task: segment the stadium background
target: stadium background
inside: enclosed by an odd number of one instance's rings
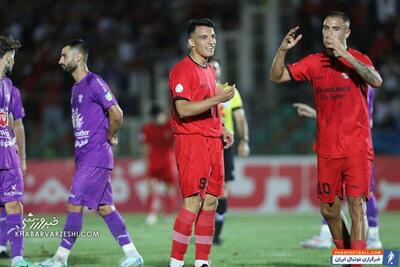
[[[70,90],[73,80],[58,67],[59,56],[64,43],[73,38],[84,38],[90,48],[89,69],[101,75],[109,84],[125,114],[124,125],[120,132],[120,143],[115,150],[117,162],[113,177],[116,204],[125,212],[143,212],[145,208],[146,190],[143,174],[145,167],[139,153],[138,133],[142,124],[148,120],[148,110],[154,100],[168,110],[169,105],[168,84],[168,72],[174,63],[186,53],[185,26],[189,18],[208,17],[216,22],[217,43],[216,56],[223,64],[223,80],[237,85],[243,98],[250,129],[251,158],[237,160],[237,179],[232,189],[230,210],[261,214],[282,211],[299,214],[318,211],[318,203],[315,197],[315,160],[312,149],[315,127],[314,120],[298,117],[291,105],[294,101],[313,104],[311,87],[305,83],[271,84],[267,74],[277,47],[289,28],[299,24],[303,38],[298,46],[288,53],[288,61],[293,61],[308,53],[321,50],[321,25],[325,14],[332,10],[344,10],[351,18],[351,33],[349,44],[370,56],[384,80],[382,88],[377,91],[373,135],[376,153],[377,193],[382,214],[399,222],[400,200],[400,4],[397,0],[281,0],[196,0],[112,1],[0,0],[0,34],[11,34],[22,42],[23,48],[18,52],[12,76],[13,82],[20,88],[27,115],[24,120],[27,139],[28,170],[25,179],[25,212],[54,214],[64,212],[71,177],[74,169],[72,160],[73,140],[70,118]],[[400,233],[397,225],[395,245],[399,247]],[[314,212],[315,225],[319,224]],[[142,221],[134,217],[135,222]]]

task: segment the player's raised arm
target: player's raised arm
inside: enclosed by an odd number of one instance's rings
[[[271,81],[279,83],[284,82],[291,80],[291,78],[287,69],[284,65],[287,51],[293,47],[299,42],[303,35],[300,34],[296,36],[296,33],[300,26],[296,26],[296,27],[291,29],[286,35],[282,41],[274,59],[270,70],[269,77]]]
[[[223,103],[229,100],[234,96],[235,92],[235,86],[229,86],[224,89],[219,87],[216,95],[215,96],[198,101],[178,100],[175,101],[175,106],[177,112],[181,118],[197,115],[202,113],[221,103]]]
[[[123,118],[123,112],[119,105],[114,105],[109,108],[108,112],[109,116],[109,125],[108,136],[108,140],[111,145],[115,145],[118,144],[118,140],[116,136],[116,134],[121,126],[122,126]]]

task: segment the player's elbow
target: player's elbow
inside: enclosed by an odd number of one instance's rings
[[[382,85],[382,79],[380,78],[378,79],[374,79],[376,80],[372,83],[370,85],[375,88],[380,88]]]

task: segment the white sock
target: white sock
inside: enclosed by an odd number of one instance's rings
[[[320,237],[323,239],[329,239],[329,241],[332,237],[329,229],[329,226],[326,224],[322,224],[321,227],[320,233]]]
[[[11,267],[13,265],[18,261],[23,259],[23,257],[21,256],[17,256],[11,259]]]
[[[70,250],[60,246],[59,247],[56,253],[55,257],[61,260],[66,263],[70,254]]]
[[[377,226],[375,227],[369,227],[368,232],[368,239],[378,240],[380,239],[379,236],[379,227]]]
[[[173,258],[170,259],[170,265],[168,266],[173,267],[182,267],[184,265],[184,261],[177,260]]]
[[[209,264],[209,262],[204,260],[195,260],[195,267],[200,267],[204,264],[210,265]]]
[[[0,245],[0,253],[3,252],[7,251],[7,247],[2,245]]]
[[[138,257],[139,255],[139,254],[134,244],[132,242],[128,244],[122,246],[122,248],[124,252],[126,257]]]

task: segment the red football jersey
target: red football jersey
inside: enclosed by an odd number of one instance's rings
[[[342,58],[334,58],[330,57],[325,53],[317,53],[305,57],[296,63],[288,65],[288,69],[292,79],[299,81],[308,81],[312,83],[317,114],[317,133],[315,150],[320,156],[332,158],[341,157],[354,153],[362,151],[368,151],[372,150],[372,143],[370,134],[370,130],[367,97],[367,90],[368,84],[362,79],[351,65]],[[365,55],[354,49],[348,49],[349,53],[362,62],[369,66],[373,67],[371,60]]]
[[[216,77],[213,68],[207,65],[207,67],[203,67],[194,62],[189,56],[187,56],[176,64],[170,72],[169,81],[169,87],[173,102],[180,99],[185,99],[189,101],[199,101],[213,96],[217,94]],[[216,105],[209,110],[197,115],[181,119],[176,111],[175,107],[172,113],[174,134],[199,134],[208,137],[220,137],[222,134],[222,125],[221,118],[218,107]]]
[[[174,149],[174,137],[172,129],[172,124],[169,120],[168,123],[162,125],[158,125],[154,123],[150,123],[145,125],[142,130],[141,137],[141,142],[148,144],[148,160],[149,168],[157,169],[157,165],[161,167],[167,165],[175,165],[174,156],[175,158]]]

